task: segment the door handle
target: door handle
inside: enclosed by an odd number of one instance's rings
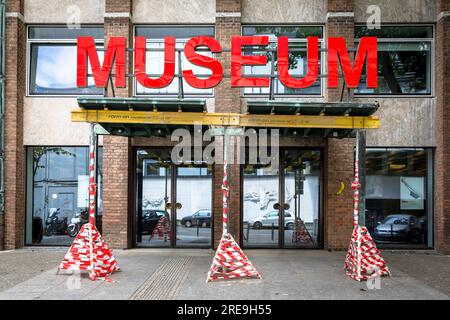
[[[273,207],[275,210],[279,210],[281,207],[280,203],[275,203],[273,206]],[[290,206],[288,203],[284,203],[283,205],[283,209],[285,210],[289,210]]]
[[[167,210],[176,209],[180,209],[182,208],[182,204],[177,202],[178,203],[173,204],[171,203],[167,203],[165,207]]]

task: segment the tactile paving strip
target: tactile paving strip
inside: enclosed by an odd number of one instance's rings
[[[161,265],[145,282],[142,286],[137,289],[129,299],[132,300],[168,300],[175,299],[178,293],[186,279],[191,269],[193,261],[193,257],[179,257],[175,258],[171,258],[164,261]]]

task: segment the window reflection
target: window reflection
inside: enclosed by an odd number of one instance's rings
[[[395,95],[408,94],[430,94],[432,77],[431,66],[431,52],[433,37],[432,27],[398,27],[383,27],[379,30],[369,30],[365,27],[355,27],[355,34],[356,38],[363,36],[378,36],[378,88],[366,88],[366,77],[364,69],[362,79],[358,88],[354,91],[359,94],[391,94]],[[430,39],[425,41],[422,39]]]
[[[147,48],[152,49],[160,49],[157,51],[147,51],[146,56],[146,73],[155,79],[164,72],[164,37],[174,36],[176,40],[176,48],[182,51],[175,51],[175,74],[179,74],[179,63],[181,59],[181,66],[183,70],[191,69],[194,74],[200,78],[207,78],[211,73],[210,69],[200,67],[193,64],[188,61],[185,56],[183,50],[185,44],[190,38],[198,36],[207,36],[214,37],[214,28],[206,26],[195,26],[183,27],[170,26],[166,27],[136,27],[136,35],[145,36],[147,40]],[[178,95],[180,91],[179,78],[175,77],[171,84],[165,88],[155,89],[146,88],[137,82],[135,82],[137,95]],[[205,96],[213,94],[213,89],[197,89],[188,85],[186,81],[182,78],[183,93],[187,95],[192,95]],[[201,54],[212,57],[212,53],[203,47]]]
[[[27,244],[55,245],[70,245],[78,232],[82,224],[88,222],[88,202],[89,198],[88,191],[89,176],[88,165],[88,148],[84,147],[32,147],[28,149],[30,162],[28,174],[31,193],[31,206],[28,211],[31,215],[31,228],[27,228]],[[102,195],[101,189],[102,182],[101,157],[103,149],[99,148],[98,185],[98,202],[97,225],[101,231]]]
[[[34,95],[74,95],[103,94],[102,88],[95,88],[92,72],[89,64],[88,69],[88,86],[85,88],[77,88],[76,81],[77,47],[76,45],[77,37],[82,36],[92,36],[95,40],[98,50],[103,47],[104,29],[100,26],[85,26],[75,29],[70,29],[65,26],[57,25],[53,26],[30,26],[28,29],[28,42],[30,47],[29,54],[29,94]],[[104,51],[98,51],[99,63],[103,62]]]
[[[32,44],[31,49],[30,88],[30,94],[102,94],[102,88],[95,88],[93,77],[88,75],[88,87],[84,88],[78,88],[76,82],[76,75],[77,53],[76,44],[53,45],[45,44]],[[98,51],[100,63],[102,63],[104,52]],[[89,74],[93,74],[90,65],[88,69]]]
[[[429,246],[429,213],[427,209],[428,201],[433,201],[427,197],[427,184],[428,174],[427,159],[432,156],[424,149],[385,149],[373,148],[366,151],[366,224],[375,241],[382,246]]]
[[[146,52],[146,73],[149,75],[153,75],[152,78],[158,78],[154,75],[161,75],[164,71],[164,43],[161,38],[161,42],[151,42],[147,43],[147,48],[158,49],[162,50],[157,52],[153,51]],[[182,70],[192,70],[194,74],[201,78],[206,78],[212,74],[211,70],[197,66],[189,62],[182,51],[175,51],[175,73],[178,74],[179,68],[179,62],[181,57]],[[152,94],[175,95],[179,94],[179,78],[175,77],[171,84],[164,88],[156,89],[146,88],[136,81],[137,90],[137,94]],[[212,95],[214,89],[199,89],[191,87],[183,78],[183,93],[189,95]],[[176,49],[184,49],[185,41],[178,40],[176,44]],[[212,57],[212,53],[209,51],[204,51],[200,54],[207,56]]]
[[[256,35],[260,36],[264,35],[269,37],[269,44],[266,48],[276,50],[277,48],[277,37],[286,35],[289,39],[289,73],[293,76],[304,77],[307,72],[307,55],[306,51],[294,51],[297,49],[302,49],[306,50],[306,38],[309,36],[317,36],[322,39],[322,28],[317,26],[303,26],[299,27],[291,26],[259,26],[255,27],[251,26],[247,26],[243,28],[243,35]],[[277,75],[277,54],[275,51],[269,52],[256,48],[247,47],[244,51],[244,55],[266,55],[268,63],[262,66],[243,66],[244,75],[253,75],[270,76],[272,69],[272,59],[275,63],[274,70],[274,74]],[[319,79],[310,87],[302,89],[295,89],[286,87],[276,78],[273,89],[275,94],[286,95],[321,95],[321,84]],[[263,88],[244,88],[244,93],[248,95],[267,95],[270,91],[269,87]],[[319,54],[319,69],[320,71],[321,57]]]

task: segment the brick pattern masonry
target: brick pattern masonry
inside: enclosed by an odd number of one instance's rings
[[[25,93],[26,39],[25,27],[20,18],[24,13],[24,0],[8,0],[7,13],[18,13],[7,18],[6,102],[5,127],[6,132],[5,147],[5,183],[6,189],[4,222],[0,221],[0,234],[4,228],[4,249],[10,249],[22,246],[24,241],[25,215],[25,149],[22,143],[23,129],[23,102]],[[156,138],[131,138],[104,136],[103,233],[111,248],[127,248],[131,246],[131,220],[133,210],[132,145],[150,145],[155,142],[161,145],[172,145]],[[352,231],[352,202],[350,185],[353,175],[353,139],[285,139],[280,143],[291,146],[324,146],[324,210],[324,244],[326,249],[346,249]],[[450,87],[450,18],[446,15],[437,22],[436,43],[436,130],[435,217],[435,234],[436,248],[443,252],[450,253],[450,205],[447,198],[450,193],[450,156],[448,128],[450,116],[450,91],[444,88]],[[241,33],[241,0],[216,0],[216,37],[224,48],[229,48],[231,35]],[[130,40],[132,33],[132,0],[105,0],[105,42],[111,36],[127,36]],[[232,188],[230,202],[230,233],[239,241],[242,200],[240,194],[241,188],[240,169],[239,165],[231,165],[229,181]],[[241,112],[240,89],[231,88],[229,79],[225,79],[215,90],[215,112]],[[328,15],[325,27],[327,36],[345,36],[348,47],[353,47],[354,19],[352,15],[332,15]],[[218,244],[222,231],[221,212],[222,208],[221,191],[222,167],[216,165],[213,180],[214,245]],[[324,0],[328,13],[353,13],[353,0]],[[325,91],[327,101],[340,101],[342,88]],[[225,74],[229,74],[230,53],[222,53],[220,57]],[[450,1],[438,0],[438,13],[450,11]],[[131,96],[131,78],[127,89],[116,89],[116,96]],[[343,195],[337,196],[338,180],[343,180],[347,187]],[[344,89],[343,101],[351,99]],[[129,71],[131,59],[127,59]]]

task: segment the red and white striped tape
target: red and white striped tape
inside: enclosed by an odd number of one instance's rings
[[[357,159],[355,161],[355,178],[352,184],[353,194],[353,208],[354,228],[344,264],[346,274],[355,280],[360,281],[365,281],[372,277],[390,275],[390,272],[375,243],[366,227],[360,226],[358,222],[359,218],[359,190],[360,186],[359,179],[359,163]]]
[[[261,275],[255,268],[236,242],[230,234],[222,235],[222,238],[220,242],[208,274],[207,281],[227,280],[239,278],[254,278],[261,279]]]
[[[158,221],[157,225],[156,226],[152,232],[150,236],[150,240],[152,240],[155,238],[155,234],[157,235],[158,239],[158,240],[162,240],[166,241],[170,240],[170,225],[167,218],[163,215]]]
[[[89,183],[89,223],[84,224],[81,228],[79,232],[65,256],[59,267],[60,270],[76,270],[80,271],[85,270],[89,271],[89,275],[91,280],[102,278],[109,281],[108,276],[119,269],[117,262],[112,255],[112,252],[106,245],[95,225],[96,194],[95,171],[95,148],[94,137],[91,136],[90,150],[89,172],[90,176]]]
[[[230,188],[229,188],[227,172],[227,164],[224,160],[224,171],[222,188],[223,196],[223,233],[207,277],[207,281],[227,280],[241,278],[254,278],[261,279],[261,276],[244,253],[240,247],[228,231],[228,223],[229,205],[228,201]]]
[[[81,227],[80,231],[72,244],[64,259],[61,263],[59,267],[60,270],[76,270],[81,271],[85,270],[89,271],[90,280],[94,280],[98,278],[108,280],[108,276],[119,269],[117,262],[113,256],[111,250],[106,245],[100,234],[94,225],[87,223]]]
[[[314,242],[313,238],[312,237],[306,228],[306,227],[302,219],[298,218],[295,223],[295,227],[294,231],[292,235],[292,242],[294,243],[309,244],[313,244]]]

